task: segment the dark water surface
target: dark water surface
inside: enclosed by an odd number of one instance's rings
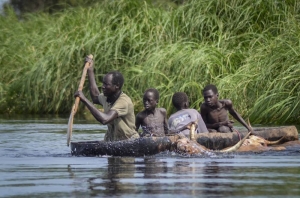
[[[75,157],[70,155],[70,148],[66,146],[67,118],[28,118],[14,119],[2,117],[0,121],[0,197],[285,197],[300,197],[300,150],[243,154],[234,154],[203,158],[199,157],[185,157],[172,153],[165,153],[155,156],[134,158],[106,157]],[[89,123],[85,120],[75,119],[72,141],[89,140],[99,140],[103,139],[105,127],[95,123]],[[100,128],[103,133],[98,133]]]

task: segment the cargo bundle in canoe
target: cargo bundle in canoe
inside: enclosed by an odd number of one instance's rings
[[[164,151],[172,151],[173,144],[176,140],[177,136],[167,136],[163,137],[145,137],[132,140],[127,140],[111,142],[97,141],[75,142],[71,142],[71,154],[78,156],[100,156],[104,155],[117,156],[137,156],[154,155]],[[229,133],[201,133],[196,135],[196,141],[207,148],[214,150],[220,150],[234,145],[242,138],[247,135],[247,131],[240,131],[239,134],[235,132]],[[284,137],[281,141],[281,143],[287,142],[289,141],[298,140],[298,132],[295,126],[284,126],[282,127],[258,128],[254,128],[253,135],[259,136],[267,140],[274,141]]]

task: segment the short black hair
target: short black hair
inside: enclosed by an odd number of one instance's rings
[[[115,85],[119,86],[120,90],[121,89],[124,83],[124,78],[123,76],[120,72],[116,71],[112,71],[110,72],[109,72],[105,75],[111,74],[112,76],[112,83]]]
[[[202,92],[203,94],[205,91],[212,90],[214,94],[218,94],[218,90],[216,86],[212,84],[208,84],[210,85],[205,86]]]
[[[186,102],[188,102],[188,97],[186,93],[182,92],[178,92],[174,93],[172,98],[172,102],[175,108],[179,109],[180,107],[181,109],[182,104]]]
[[[154,88],[150,88],[145,91],[144,95],[148,92],[152,92],[153,93],[156,100],[159,100],[159,96],[160,98],[158,90]]]

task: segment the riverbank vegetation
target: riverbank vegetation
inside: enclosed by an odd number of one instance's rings
[[[137,112],[142,109],[142,94],[148,87],[156,87],[161,95],[159,105],[172,112],[171,96],[175,91],[184,91],[190,96],[191,107],[198,109],[203,100],[201,91],[205,85],[212,83],[218,87],[220,98],[230,98],[239,112],[253,123],[270,124],[294,123],[299,125],[300,79],[300,2],[291,0],[266,1],[238,0],[189,0],[180,5],[151,3],[137,0],[124,0],[114,1],[106,0],[89,7],[78,7],[51,14],[42,13],[34,14],[27,14],[20,20],[11,9],[5,15],[0,17],[0,40],[1,44],[0,53],[1,74],[0,89],[0,113],[69,113],[74,100],[73,95],[77,88],[81,75],[84,57],[93,53],[99,86],[103,75],[110,70],[119,70],[124,74],[125,80],[124,90],[133,100]]]

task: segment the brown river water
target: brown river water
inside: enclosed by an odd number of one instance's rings
[[[0,124],[0,197],[165,197],[273,197],[300,197],[300,149],[259,153],[252,153],[242,154],[238,153],[199,157],[189,157],[167,152],[153,156],[141,157],[111,157],[107,156],[97,157],[79,157],[71,156],[70,149],[66,144],[67,116],[63,117],[13,118],[1,116]],[[75,117],[72,141],[99,140],[103,139],[106,127],[93,122]]]

